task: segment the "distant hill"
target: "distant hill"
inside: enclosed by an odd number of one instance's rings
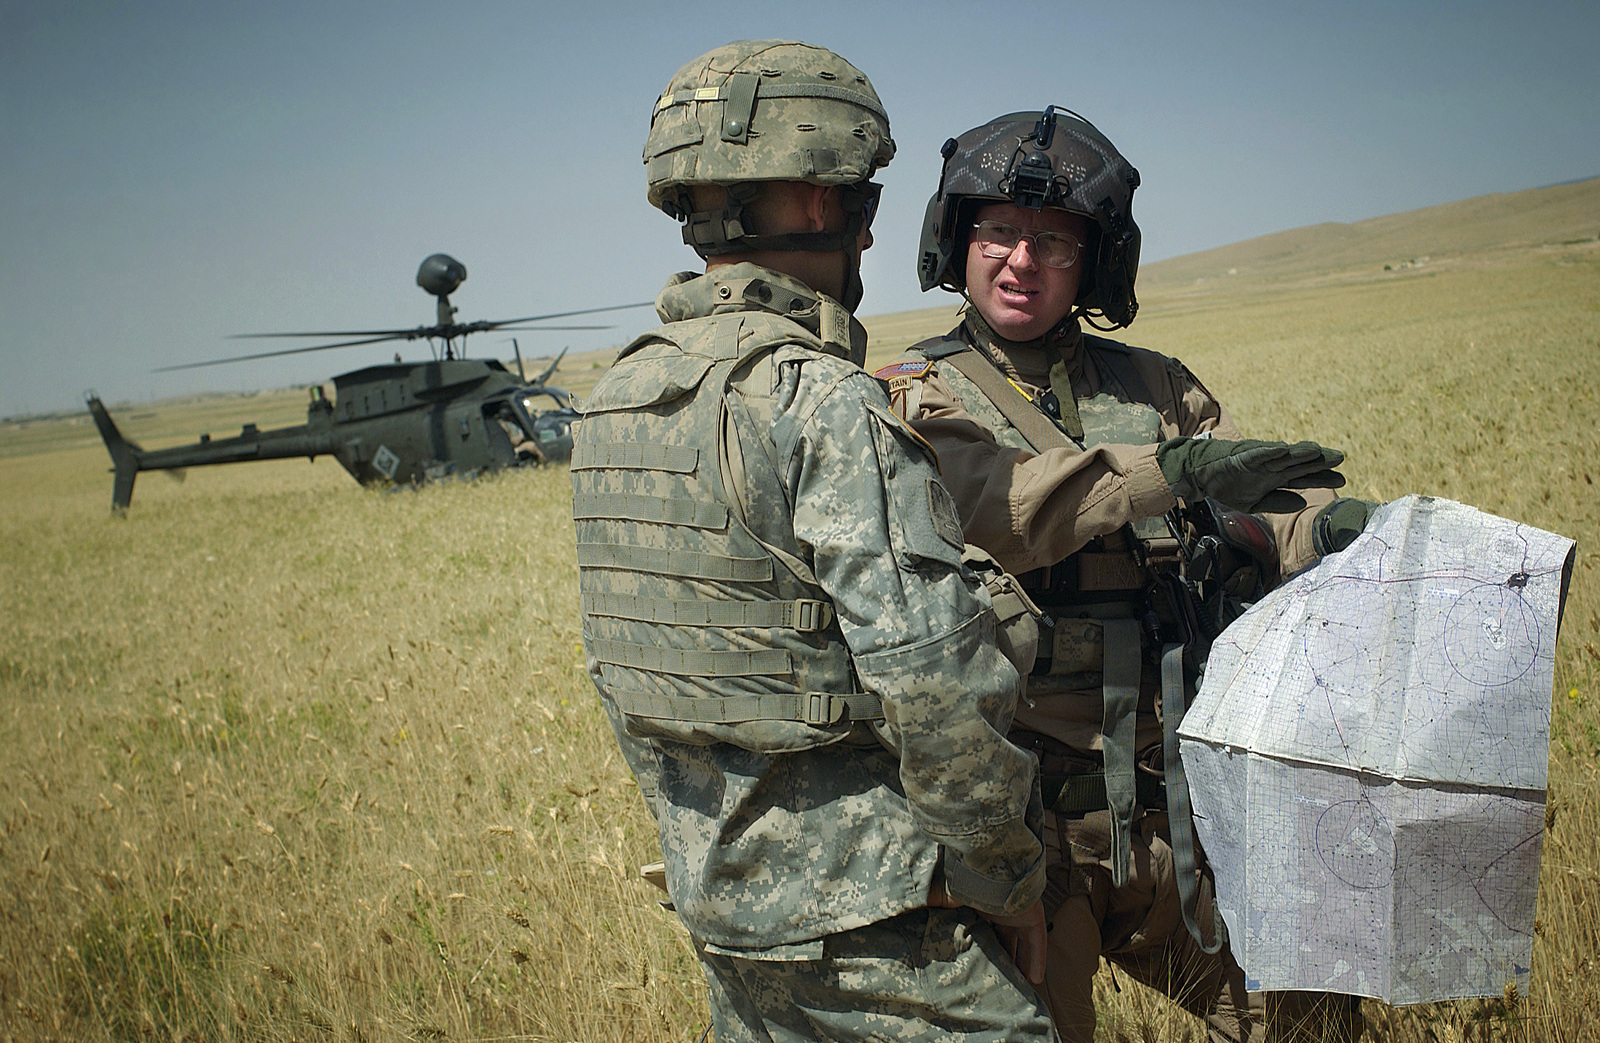
[[[1196,280],[1229,277],[1252,277],[1271,280],[1370,269],[1410,267],[1451,257],[1591,239],[1600,234],[1600,177],[1575,183],[1510,193],[1494,194],[1348,224],[1328,223],[1307,226],[1142,266],[1138,280],[1141,297],[1194,284]]]
[[[1146,307],[1208,293],[1221,286],[1233,290],[1279,287],[1287,284],[1383,277],[1384,272],[1491,262],[1496,255],[1600,238],[1600,177],[1572,183],[1510,193],[1494,194],[1348,224],[1326,223],[1294,229],[1141,266],[1137,281],[1138,297]],[[936,308],[868,317],[863,320],[872,335],[872,358],[890,358],[908,343],[947,330],[952,325],[955,299],[949,297]]]

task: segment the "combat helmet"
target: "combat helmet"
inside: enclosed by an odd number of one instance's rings
[[[679,69],[656,103],[644,151],[650,204],[684,222],[684,241],[703,257],[758,249],[833,251],[853,242],[876,200],[877,186],[866,184],[875,170],[891,161],[895,151],[886,113],[870,81],[855,66],[826,48],[790,41],[738,41],[708,52]],[[742,207],[765,181],[796,181],[845,187],[844,206],[850,220],[846,231],[763,235],[746,233]],[[721,210],[695,212],[688,189],[699,184],[728,188],[728,204]]]
[[[966,234],[976,208],[988,202],[1009,202],[1028,209],[1057,208],[1082,215],[1091,221],[1092,241],[1085,244],[1086,262],[1074,306],[1089,319],[1097,312],[1113,329],[1131,324],[1138,307],[1134,291],[1141,238],[1130,207],[1140,176],[1104,135],[1078,114],[1049,105],[1044,111],[1012,112],[946,142],[940,151],[944,159],[940,183],[927,208],[918,254],[918,276],[923,291],[939,286],[955,292],[964,291]]]

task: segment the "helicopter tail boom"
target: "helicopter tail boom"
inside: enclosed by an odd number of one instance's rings
[[[113,513],[123,513],[128,509],[136,475],[143,470],[180,471],[186,468],[246,461],[318,456],[335,453],[337,448],[332,430],[331,406],[314,404],[312,412],[322,423],[260,431],[255,424],[246,424],[238,436],[214,439],[207,435],[191,445],[146,450],[123,437],[99,398],[91,393],[85,398],[114,464]]]
[[[87,405],[112,458],[114,469],[113,512],[125,512],[130,503],[135,479],[140,467],[141,450],[138,445],[124,438],[97,395],[91,393],[86,396]]]

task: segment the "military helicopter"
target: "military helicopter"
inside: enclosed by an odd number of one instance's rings
[[[379,364],[333,377],[334,399],[329,401],[321,384],[311,386],[306,424],[263,431],[247,423],[237,436],[216,439],[204,434],[196,444],[147,451],[123,437],[97,394],[86,392],[86,402],[114,463],[113,513],[128,509],[137,473],[155,470],[178,472],[190,467],[258,460],[331,455],[362,485],[414,484],[449,476],[472,476],[487,470],[564,461],[572,454],[571,424],[578,417],[570,392],[547,383],[565,354],[565,349],[531,382],[523,372],[520,347],[515,348],[518,371],[513,375],[499,360],[464,358],[465,336],[496,329],[570,330],[611,328],[604,326],[525,326],[520,324],[648,306],[649,301],[497,321],[456,322],[449,296],[467,277],[465,265],[446,254],[434,254],[423,260],[416,283],[437,298],[436,325],[404,329],[247,334],[239,337],[355,337],[359,339],[162,367],[159,372],[390,341],[427,339],[435,347],[432,361]]]

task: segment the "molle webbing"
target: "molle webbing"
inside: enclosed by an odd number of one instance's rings
[[[603,594],[583,594],[580,609],[586,615],[607,616],[677,626],[706,627],[783,627],[802,632],[816,632],[826,629],[833,620],[832,604],[821,600],[797,599],[790,601],[716,601],[655,599],[617,593]]]
[[[573,516],[575,520],[595,518],[614,518],[713,529],[720,529],[728,523],[728,509],[725,505],[631,494],[605,493],[579,493],[574,495]]]
[[[716,581],[770,581],[774,571],[770,557],[748,558],[685,551],[580,541],[576,547],[579,567],[628,568],[650,573]],[[728,524],[728,508],[723,504],[683,498],[652,497],[634,494],[575,491],[573,512],[574,520],[618,519],[719,530]],[[701,455],[695,448],[615,442],[575,446],[572,468],[577,471],[610,468],[663,471],[678,474],[693,474]]]
[[[577,563],[580,567],[626,569],[655,574],[714,581],[735,581],[756,582],[772,580],[774,572],[770,557],[748,558],[702,553],[579,541],[577,545]]]
[[[658,673],[699,677],[744,677],[791,673],[793,665],[789,652],[779,649],[716,651],[664,648],[655,645],[596,638],[592,638],[588,644],[589,652],[600,662]]]
[[[722,440],[730,425],[745,448],[743,480],[766,487],[778,481],[768,454],[748,450],[770,443],[774,432],[750,414],[729,380],[744,366],[781,343],[797,342],[790,323],[782,323],[782,341],[765,338],[765,325],[744,314],[697,319],[677,351],[637,365],[661,365],[666,386],[642,370],[591,396],[571,462],[585,650],[600,669],[602,689],[621,713],[650,721],[687,741],[773,742],[778,750],[816,741],[843,721],[883,720],[879,698],[860,692],[833,607],[803,564],[803,553],[784,517],[771,510],[750,518],[724,473]],[[707,727],[793,721],[792,730],[707,731]]]
[[[692,447],[668,446],[630,442],[607,443],[575,445],[569,467],[573,470],[612,468],[658,470],[682,474],[692,473],[696,468],[700,451]]]
[[[820,727],[850,721],[884,720],[880,699],[871,694],[789,693],[721,697],[709,696],[682,697],[627,691],[607,690],[621,712],[646,718],[716,724],[734,724],[758,721],[796,721]]]

